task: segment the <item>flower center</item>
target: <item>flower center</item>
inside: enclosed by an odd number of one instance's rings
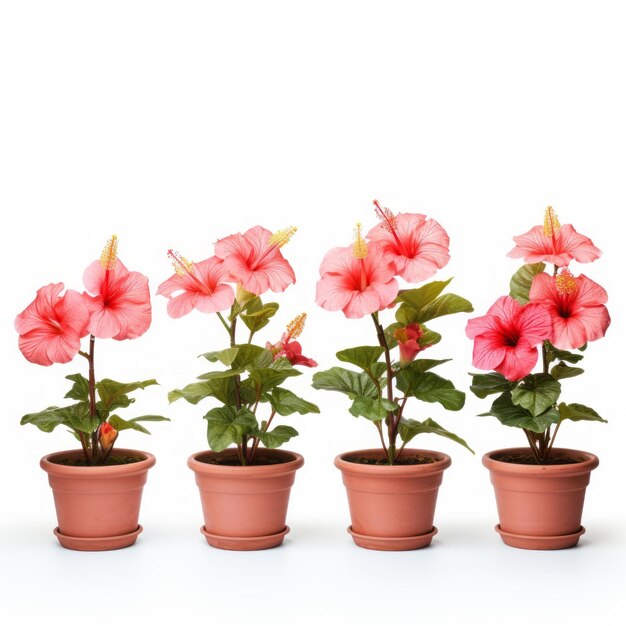
[[[574,277],[568,267],[561,270],[555,279],[557,293],[563,296],[576,294],[578,287]]]
[[[114,269],[117,259],[118,243],[118,239],[116,235],[112,235],[103,249],[100,257],[100,261],[102,268],[108,271]]]

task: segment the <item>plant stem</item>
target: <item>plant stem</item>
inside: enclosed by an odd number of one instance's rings
[[[252,463],[257,451],[260,442],[260,438],[254,436],[254,442],[252,448],[248,457],[248,463]],[[272,412],[265,426],[262,430],[262,432],[267,432],[271,423],[273,419],[276,414],[276,410],[272,410]]]
[[[523,429],[523,430],[526,435],[532,452],[538,464],[541,464],[541,461],[539,453],[535,442],[531,434],[527,429]]]
[[[386,456],[388,455],[388,451],[385,443],[381,425],[380,421],[379,421],[374,422],[374,423],[378,431],[383,450]]]
[[[94,358],[95,358],[95,336],[90,334],[88,360],[88,384],[89,406],[89,412],[92,422],[96,417],[96,395],[95,372]],[[91,465],[94,458],[97,462],[98,452],[98,428],[91,435],[91,454],[86,457],[87,464]]]
[[[226,330],[229,334],[230,337],[230,328],[226,321],[220,312],[216,312],[216,313],[219,319]]]
[[[550,444],[548,448],[547,453],[545,456],[545,460],[547,460],[550,456],[555,439],[561,424],[560,420],[557,424],[554,434],[551,439]]]

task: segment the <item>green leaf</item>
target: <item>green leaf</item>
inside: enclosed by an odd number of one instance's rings
[[[125,420],[117,415],[112,415],[108,421],[113,428],[119,432],[120,431],[132,429],[146,434],[151,434],[146,428],[139,424],[130,420]]]
[[[249,370],[249,379],[255,386],[257,393],[262,394],[271,390],[284,382],[287,378],[301,375],[301,372],[290,365],[290,368],[281,367],[277,369],[271,367],[257,368]]]
[[[138,389],[145,389],[146,387],[159,384],[153,379],[142,381],[138,381],[130,383],[123,383],[108,379],[104,379],[96,383],[96,388],[100,399],[103,406],[108,413],[118,408],[123,408],[128,406],[135,400],[128,398],[127,394]]]
[[[397,376],[397,387],[406,395],[411,394],[422,401],[429,402],[439,402],[445,409],[456,411],[460,410],[465,405],[465,393],[455,389],[453,383],[449,380],[443,378],[431,372],[422,373],[409,370],[401,370]]]
[[[569,362],[570,363],[576,363],[580,361],[585,357],[581,354],[576,354],[566,350],[562,350],[555,348],[550,342],[546,341],[543,343],[547,353],[547,359],[549,363],[556,360]],[[582,347],[578,349],[582,351]]]
[[[54,406],[50,406],[44,410],[39,412],[28,414],[23,416],[20,422],[21,425],[30,424],[34,425],[44,432],[52,432],[58,425],[64,425],[71,428],[68,418],[63,408]]]
[[[83,376],[79,373],[64,377],[74,383],[71,389],[64,397],[82,401],[89,401],[89,384],[88,379]]]
[[[528,411],[522,407],[513,403],[510,392],[505,392],[494,401],[489,412],[482,415],[491,415],[499,419],[502,424],[512,427],[524,428],[539,433],[543,433],[550,425],[558,423],[559,419],[559,412],[552,408],[538,416],[534,416]]]
[[[472,384],[469,389],[479,398],[485,398],[491,394],[504,392],[512,390],[515,384],[507,379],[501,374],[496,372],[492,372],[487,374],[470,374],[472,377]]]
[[[412,362],[403,369],[409,369],[415,372],[422,373],[427,371],[441,364],[451,361],[451,359],[444,359],[438,360],[432,359],[418,358]]]
[[[227,370],[213,371],[202,374],[197,377],[200,380],[211,380],[227,378],[234,377],[240,375],[246,371],[245,369],[229,369]]]
[[[259,430],[255,434],[266,448],[273,449],[279,447],[288,441],[293,437],[298,436],[298,431],[292,427],[284,425],[279,425],[271,431],[263,432]]]
[[[429,304],[423,307],[418,313],[417,321],[421,323],[443,316],[463,312],[471,312],[474,310],[471,302],[455,294],[445,294],[439,297]]]
[[[240,443],[243,435],[253,434],[259,428],[254,415],[250,410],[245,407],[237,411],[231,406],[212,408],[204,417],[207,421],[207,432],[208,442],[211,449],[217,452],[223,450],[233,443]]]
[[[401,440],[406,444],[419,434],[426,433],[433,433],[450,439],[458,443],[466,448],[474,454],[474,452],[464,440],[453,433],[445,429],[433,420],[429,418],[422,422],[412,419],[407,419],[403,418],[400,423],[398,430]]]
[[[574,377],[584,373],[584,370],[581,368],[568,366],[564,362],[560,362],[551,369],[550,374],[557,380]]]
[[[90,415],[89,402],[81,402],[61,409],[65,414],[69,423],[74,430],[90,434],[96,430],[100,424],[100,420],[97,416],[91,417]]]
[[[440,342],[442,337],[439,333],[431,330],[422,325],[423,334],[418,340],[418,344],[422,347],[432,346]]]
[[[545,270],[545,263],[539,263],[523,265],[512,277],[510,281],[510,296],[517,300],[520,304],[524,305],[529,302],[529,293],[534,277]]]
[[[238,354],[231,364],[233,369],[245,369],[250,370],[251,368],[264,367],[270,367],[274,361],[272,353],[268,350],[259,346],[252,344],[242,344],[237,346],[238,350]]]
[[[327,370],[315,373],[312,379],[312,386],[317,389],[336,391],[346,394],[351,399],[361,396],[377,398],[379,394],[373,382],[365,372],[356,372],[339,367],[334,367]]]
[[[383,398],[373,398],[365,396],[357,396],[354,400],[349,410],[352,415],[356,417],[361,416],[373,421],[379,421],[386,418],[389,412],[396,410],[399,406],[395,403]]]
[[[318,406],[299,397],[292,392],[284,388],[276,387],[269,393],[265,394],[266,399],[269,401],[273,409],[281,416],[287,416],[296,412],[302,415],[309,413],[320,413]]]
[[[451,281],[452,279],[445,281],[433,281],[421,287],[413,289],[401,291],[396,298],[396,303],[400,303],[401,306],[396,313],[396,317],[397,321],[404,325],[418,321],[417,313],[437,298],[440,294]]]
[[[549,408],[554,406],[559,397],[561,390],[561,384],[549,374],[532,374],[527,376],[512,390],[511,394],[512,402],[522,407],[530,412],[533,416],[537,416],[543,413]]]
[[[219,361],[228,367],[232,364],[236,357],[239,351],[239,347],[234,347],[223,350],[208,352],[200,355],[205,358],[211,362],[215,362]]]
[[[607,420],[603,419],[596,411],[584,405],[576,403],[564,404],[566,403],[561,403],[558,407],[561,421],[567,419],[574,421],[598,421],[607,423]]]
[[[279,308],[279,304],[274,302],[263,304],[260,298],[254,298],[246,308],[246,312],[241,314],[240,317],[249,330],[254,333],[266,326],[270,320],[276,313]]]
[[[206,382],[196,383],[192,383],[186,386],[182,389],[176,389],[169,392],[168,397],[169,402],[172,403],[179,399],[183,398],[188,402],[195,405],[201,400],[210,396],[216,396],[216,390],[212,380]],[[227,396],[222,396],[220,393],[219,401],[227,404],[229,400]]]
[[[384,333],[386,342],[389,349],[395,348],[398,344],[394,334],[397,329],[405,327],[400,323],[396,322],[391,324],[384,329]]]
[[[336,353],[337,357],[340,361],[350,363],[366,371],[370,369],[372,364],[376,362],[384,352],[384,348],[377,346],[360,346],[343,350]]]

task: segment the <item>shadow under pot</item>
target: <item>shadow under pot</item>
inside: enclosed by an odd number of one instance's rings
[[[114,455],[117,459],[126,461],[115,465],[92,466],[79,465],[83,458],[82,450],[63,451],[44,456],[39,464],[47,474],[53,493],[58,523],[54,533],[61,545],[66,548],[82,551],[94,551],[113,550],[133,545],[143,529],[138,523],[139,513],[143,489],[147,479],[148,470],[157,462],[152,454],[136,450],[115,448]]]
[[[228,449],[220,452],[204,451],[191,455],[188,460],[188,465],[194,472],[197,485],[199,489],[205,523],[201,530],[208,543],[215,548],[244,551],[267,549],[279,546],[289,531],[286,520],[289,499],[296,472],[304,463],[303,457],[297,453],[276,449],[265,449],[259,452],[253,465],[239,466],[236,450]]]
[[[393,465],[383,464],[385,459],[383,452],[378,449],[366,449],[343,453],[335,458],[335,466],[340,469],[347,494],[352,525],[347,529],[357,545],[364,548],[389,551],[412,550],[427,547],[438,530],[433,524],[438,491],[443,479],[443,473],[452,463],[448,455],[436,451],[406,448],[400,458],[405,462],[413,460],[414,464],[401,464]]]
[[[504,543],[512,547],[535,550],[550,550],[574,547],[585,530],[581,523],[586,488],[590,480],[590,472],[600,464],[598,458],[589,452],[555,447],[550,454],[554,464],[541,465],[534,462],[521,462],[530,455],[528,448],[508,448],[485,453],[482,460],[484,466],[488,468],[495,493],[499,519],[496,529]]]

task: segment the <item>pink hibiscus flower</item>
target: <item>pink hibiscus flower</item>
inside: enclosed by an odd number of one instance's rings
[[[302,347],[300,342],[293,340],[302,333],[307,315],[306,313],[302,313],[292,320],[287,326],[287,331],[282,336],[280,341],[276,344],[266,343],[266,347],[273,355],[275,360],[282,357],[287,358],[292,365],[302,365],[308,367],[315,367],[319,364],[312,359],[302,355]]]
[[[400,354],[400,362],[403,366],[412,362],[418,353],[425,349],[428,346],[420,346],[419,340],[423,333],[421,326],[417,323],[413,323],[401,328],[394,330],[394,336],[398,343]]]
[[[255,226],[242,234],[236,234],[219,240],[215,246],[216,256],[224,262],[224,268],[228,270],[230,279],[241,284],[245,290],[256,295],[261,295],[269,289],[275,292],[282,292],[291,284],[295,283],[295,275],[293,269],[281,253],[280,248],[287,243],[297,229],[292,228],[273,234],[260,226]]]
[[[467,322],[466,333],[469,338],[474,340],[473,365],[481,369],[498,371],[510,381],[519,380],[531,372],[537,361],[538,355],[537,344],[549,338],[552,332],[552,325],[550,316],[543,306],[536,304],[522,305],[510,296],[501,296],[490,308],[485,316],[471,319]]]
[[[384,309],[390,306],[397,295],[399,286],[395,278],[395,266],[393,256],[388,255],[382,245],[374,241],[367,245],[360,235],[360,227],[357,227],[357,242],[352,246],[332,248],[325,256],[320,267],[320,279],[317,284],[316,295],[316,302],[323,308],[331,311],[342,310],[347,318],[358,318]]]
[[[513,258],[524,258],[525,263],[549,262],[559,267],[566,266],[574,259],[579,262],[591,262],[601,257],[601,251],[593,245],[592,241],[587,237],[578,233],[571,224],[560,225],[558,218],[552,207],[548,207],[545,214],[544,225],[531,228],[527,233],[513,238],[516,245],[507,255]]]
[[[543,272],[534,277],[530,292],[530,301],[544,307],[552,318],[553,331],[549,340],[558,349],[576,349],[588,342],[603,337],[610,323],[610,317],[607,309],[604,305],[608,299],[607,292],[599,285],[585,276],[574,277],[568,269],[564,269],[556,278]]]
[[[80,349],[80,339],[87,334],[87,325],[89,318],[89,312],[84,296],[73,290],[68,290],[63,296],[59,296],[64,288],[64,283],[50,284],[37,291],[36,299],[22,312],[15,318],[15,328],[19,334],[19,349],[28,361],[38,364],[48,366],[54,363],[66,363],[72,360]]]
[[[394,259],[395,273],[407,281],[414,283],[423,281],[434,275],[437,270],[445,266],[450,259],[449,253],[449,238],[446,232],[439,223],[421,214],[398,213],[395,217],[389,209],[381,207],[378,201],[374,200],[376,211],[381,223],[370,230],[367,235],[368,240],[379,242],[383,247],[384,252]]]
[[[231,286],[223,282],[228,277],[228,273],[222,261],[215,256],[197,263],[190,262],[173,251],[169,249],[168,254],[177,272],[158,286],[157,295],[162,295],[168,298],[167,311],[171,318],[178,318],[187,314],[194,308],[205,313],[212,313],[230,308],[234,300],[234,293]]]
[[[88,326],[89,333],[99,338],[112,338],[118,340],[139,338],[149,327],[151,322],[151,311],[150,296],[147,277],[138,272],[128,270],[117,257],[117,239],[114,235],[104,249],[100,260],[89,265],[82,276],[86,289],[94,295],[88,299],[88,304],[91,314]]]

